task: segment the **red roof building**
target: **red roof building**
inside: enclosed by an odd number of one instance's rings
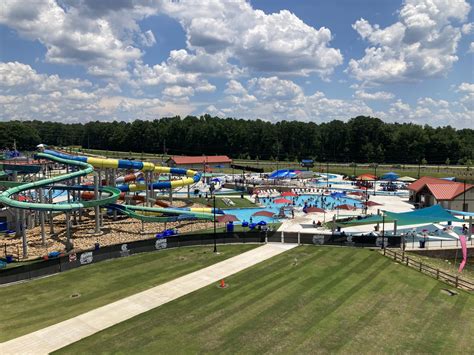
[[[457,182],[431,177],[423,177],[407,186],[410,191],[410,201],[413,202],[421,207],[426,207],[438,204],[447,209],[450,209],[463,211],[474,211],[474,185]]]
[[[172,156],[167,162],[168,166],[174,167],[178,167],[190,169],[204,170],[208,171],[213,168],[229,168],[232,161],[229,157],[224,155],[218,156]]]

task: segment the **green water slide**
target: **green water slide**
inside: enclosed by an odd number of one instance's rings
[[[121,205],[117,204],[111,204],[106,207],[111,209],[116,210],[125,215],[129,217],[137,219],[141,221],[150,222],[168,222],[186,220],[192,220],[196,219],[203,220],[214,220],[214,215],[210,213],[200,212],[185,211],[177,209],[162,208],[158,208],[141,206]],[[157,216],[149,215],[154,213],[169,214],[173,214],[176,216]]]
[[[9,189],[0,194],[0,202],[10,207],[33,210],[54,211],[63,211],[63,212],[75,210],[82,208],[89,208],[106,205],[115,202],[119,198],[121,191],[114,187],[100,187],[99,191],[108,195],[98,200],[83,201],[74,203],[62,203],[58,204],[42,203],[37,203],[18,201],[13,198],[13,195],[29,190],[41,188],[48,185],[90,174],[94,171],[93,166],[87,163],[78,161],[60,158],[55,156],[43,153],[38,153],[37,156],[43,158],[67,165],[80,167],[80,170],[54,177],[20,185]]]

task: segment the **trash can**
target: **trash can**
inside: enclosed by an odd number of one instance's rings
[[[94,249],[97,250],[100,248],[100,244],[99,243],[95,243],[94,245]]]
[[[231,221],[229,222],[228,222],[226,226],[227,227],[226,231],[230,233],[234,231],[234,225],[232,221]]]
[[[425,241],[420,240],[419,243],[419,248],[425,248]]]
[[[13,256],[14,255],[6,255],[6,262],[8,263],[12,263],[14,261]]]

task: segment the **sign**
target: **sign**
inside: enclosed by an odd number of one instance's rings
[[[70,254],[69,255],[69,262],[75,262],[77,259],[77,255],[76,253],[72,253]]]
[[[313,239],[312,240],[314,245],[323,245],[324,243],[324,235],[313,235]]]
[[[83,265],[92,263],[93,259],[93,253],[91,252],[86,252],[82,254],[81,255],[80,260],[80,264]]]
[[[128,245],[126,244],[122,244],[120,252],[121,257],[125,257],[130,255],[130,250],[128,249]]]
[[[167,247],[167,239],[165,238],[161,239],[157,239],[155,243],[155,249],[157,250],[166,249]]]
[[[350,246],[354,246],[355,244],[356,243],[352,240],[352,236],[350,235],[349,234],[346,238],[346,240],[345,245]]]

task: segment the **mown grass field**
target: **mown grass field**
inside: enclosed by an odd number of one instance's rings
[[[0,287],[0,313],[2,320],[0,324],[0,342],[17,337],[73,317],[93,309],[166,282],[254,248],[256,245],[219,246],[219,254],[214,254],[211,246],[205,246],[187,247],[140,254],[125,258],[114,259],[93,264],[45,278],[31,281],[26,283],[4,287]],[[80,297],[72,298],[71,294],[80,293]]]
[[[402,176],[410,176],[418,179],[418,175],[423,176],[444,177],[453,176],[468,182],[474,182],[474,168],[465,166],[455,165],[448,166],[444,165],[424,165],[420,166],[407,164],[400,165],[386,164],[379,164],[377,171],[377,175],[381,176],[385,173],[392,171]],[[71,149],[71,152],[87,153],[100,155],[112,158],[129,158],[145,160],[149,159],[160,160],[164,161],[170,157],[168,155],[147,153],[110,151],[104,150],[84,149],[86,148],[79,149],[76,147]],[[234,159],[234,164],[263,168],[265,172],[269,172],[279,169],[291,168],[294,169],[301,169],[301,164],[297,161],[282,161],[256,160]],[[367,165],[369,164],[358,164],[354,172],[354,168],[348,164],[338,163],[329,163],[329,173],[348,175],[358,175],[367,173],[374,174],[374,168]],[[326,164],[316,162],[313,171],[322,172],[326,172]],[[215,169],[215,173],[239,173],[239,170],[227,169]]]
[[[169,354],[208,353],[282,353],[286,354],[335,353],[470,353],[474,347],[474,296],[461,291],[455,296],[448,296],[441,291],[448,286],[416,271],[396,263],[374,251],[346,248],[303,246],[275,257],[226,279],[229,287],[224,290],[212,285],[103,331],[59,351],[61,353],[152,353]]]

